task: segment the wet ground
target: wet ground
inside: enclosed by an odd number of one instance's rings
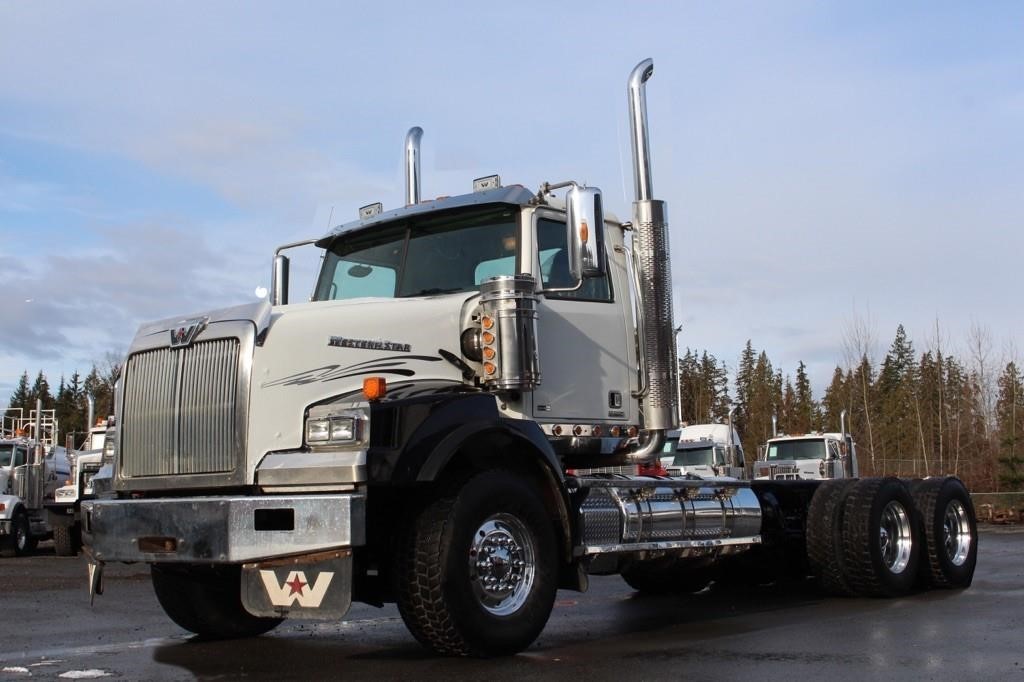
[[[896,600],[844,599],[823,596],[809,586],[769,587],[746,591],[708,590],[688,597],[656,598],[638,596],[617,577],[593,578],[589,593],[561,592],[547,629],[527,652],[510,658],[487,661],[435,658],[407,634],[396,609],[355,605],[344,622],[328,624],[289,622],[267,635],[245,641],[197,642],[165,617],[152,593],[147,566],[109,566],[105,594],[90,608],[85,588],[85,560],[57,557],[46,543],[33,556],[0,561],[0,681],[38,679],[191,680],[195,679],[338,680],[442,679],[457,680],[587,679],[814,680],[1024,680],[1024,529],[986,528],[981,535],[979,560],[973,586],[969,590],[927,592]]]

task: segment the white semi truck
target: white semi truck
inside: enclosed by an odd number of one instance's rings
[[[738,433],[731,423],[723,424],[711,423],[684,426],[680,431],[675,451],[671,454],[663,453],[661,460],[662,465],[669,474],[675,476],[698,476],[704,478],[725,477],[746,478],[745,465],[742,443]]]
[[[94,424],[87,433],[83,443],[75,449],[68,450],[67,455],[70,471],[65,484],[54,491],[53,500],[47,504],[48,518],[53,531],[54,551],[59,556],[75,556],[81,548],[81,503],[96,496],[93,479],[102,467],[105,452],[112,454],[113,438],[108,438],[108,433],[112,434],[113,418],[109,417],[94,423],[94,399],[89,395],[87,424]]]
[[[773,417],[773,437],[766,442],[755,465],[755,477],[759,479],[790,480],[828,480],[857,478],[859,474],[856,445],[845,426],[845,410],[840,416],[841,432],[780,435],[775,430]]]
[[[418,127],[406,136],[407,200],[399,208],[363,207],[357,219],[312,242],[323,250],[322,267],[310,301],[289,302],[286,245],[275,254],[271,301],[144,324],[130,345],[117,398],[116,449],[104,496],[82,503],[91,595],[101,590],[105,562],[148,562],[158,600],[173,621],[204,638],[251,636],[270,631],[285,618],[342,619],[354,599],[373,604],[394,601],[414,637],[437,653],[482,656],[510,654],[530,646],[549,620],[557,589],[587,590],[588,575],[620,573],[640,590],[690,589],[740,561],[785,561],[797,575],[837,573],[856,595],[903,595],[919,583],[919,562],[933,565],[928,584],[964,587],[973,576],[977,537],[971,499],[956,479],[941,479],[919,504],[899,479],[867,479],[839,492],[816,482],[569,473],[588,468],[657,463],[669,433],[676,428],[677,373],[666,205],[652,198],[645,92],[654,64],[646,59],[633,70],[628,83],[636,197],[629,223],[605,213],[599,190],[570,181],[541,184],[538,192],[481,177],[470,194],[421,200]],[[945,544],[934,530],[953,510],[958,520]],[[930,535],[913,522],[921,513]]]
[[[65,448],[55,445],[59,425],[54,410],[42,410],[41,402],[37,402],[37,408],[26,415],[22,408],[10,408],[4,411],[0,431],[0,554],[20,556],[32,552],[40,541],[51,538],[54,529],[47,508],[53,503],[55,491],[68,477],[70,470]]]

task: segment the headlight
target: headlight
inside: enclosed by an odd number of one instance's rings
[[[111,429],[107,431],[104,440],[102,462],[106,464],[113,463],[115,458],[116,446],[116,432]]]
[[[354,414],[349,410],[344,414],[334,414],[326,416],[311,416],[307,419],[305,432],[307,444],[312,446],[323,445],[338,445],[355,443],[361,440],[363,419],[361,415]]]

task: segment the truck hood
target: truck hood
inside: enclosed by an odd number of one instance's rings
[[[267,316],[261,343],[254,349],[249,402],[249,462],[251,467],[268,452],[300,448],[305,411],[312,405],[349,395],[354,402],[363,402],[360,392],[366,376],[383,376],[390,384],[421,381],[463,383],[462,371],[444,356],[461,358],[460,333],[476,293],[465,292],[434,297],[398,299],[364,299],[296,304],[274,308]],[[259,320],[253,320],[259,334]]]

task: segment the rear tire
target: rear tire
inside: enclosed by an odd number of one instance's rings
[[[447,492],[423,507],[404,527],[397,547],[395,585],[398,607],[405,624],[417,640],[437,653],[453,655],[490,656],[514,654],[528,647],[544,628],[553,606],[557,585],[558,551],[552,522],[547,514],[535,487],[509,471],[488,471],[476,475],[458,489]]]
[[[281,623],[284,619],[255,617],[244,609],[240,597],[241,569],[240,565],[210,566],[185,566],[154,564],[150,568],[155,593],[164,611],[177,625],[206,639],[224,639],[248,637],[262,634],[271,630]]]
[[[858,596],[894,597],[909,593],[915,586],[922,541],[913,500],[903,481],[893,477],[863,479],[856,483],[850,492],[844,505],[843,532],[843,558],[850,588]]]
[[[813,573],[817,576],[821,587],[826,593],[841,596],[848,596],[853,593],[850,586],[844,561],[843,536],[844,506],[850,491],[857,481],[850,478],[823,482],[815,492],[808,510],[806,535],[808,560]]]
[[[75,556],[81,550],[81,539],[80,528],[77,524],[73,526],[55,526],[53,532],[53,540],[56,556]]]
[[[978,536],[976,515],[970,495],[961,481],[954,477],[940,477],[913,482],[911,489],[912,495],[920,513],[924,540],[924,553],[921,563],[921,575],[925,585],[933,588],[962,589],[971,585],[976,564]]]

